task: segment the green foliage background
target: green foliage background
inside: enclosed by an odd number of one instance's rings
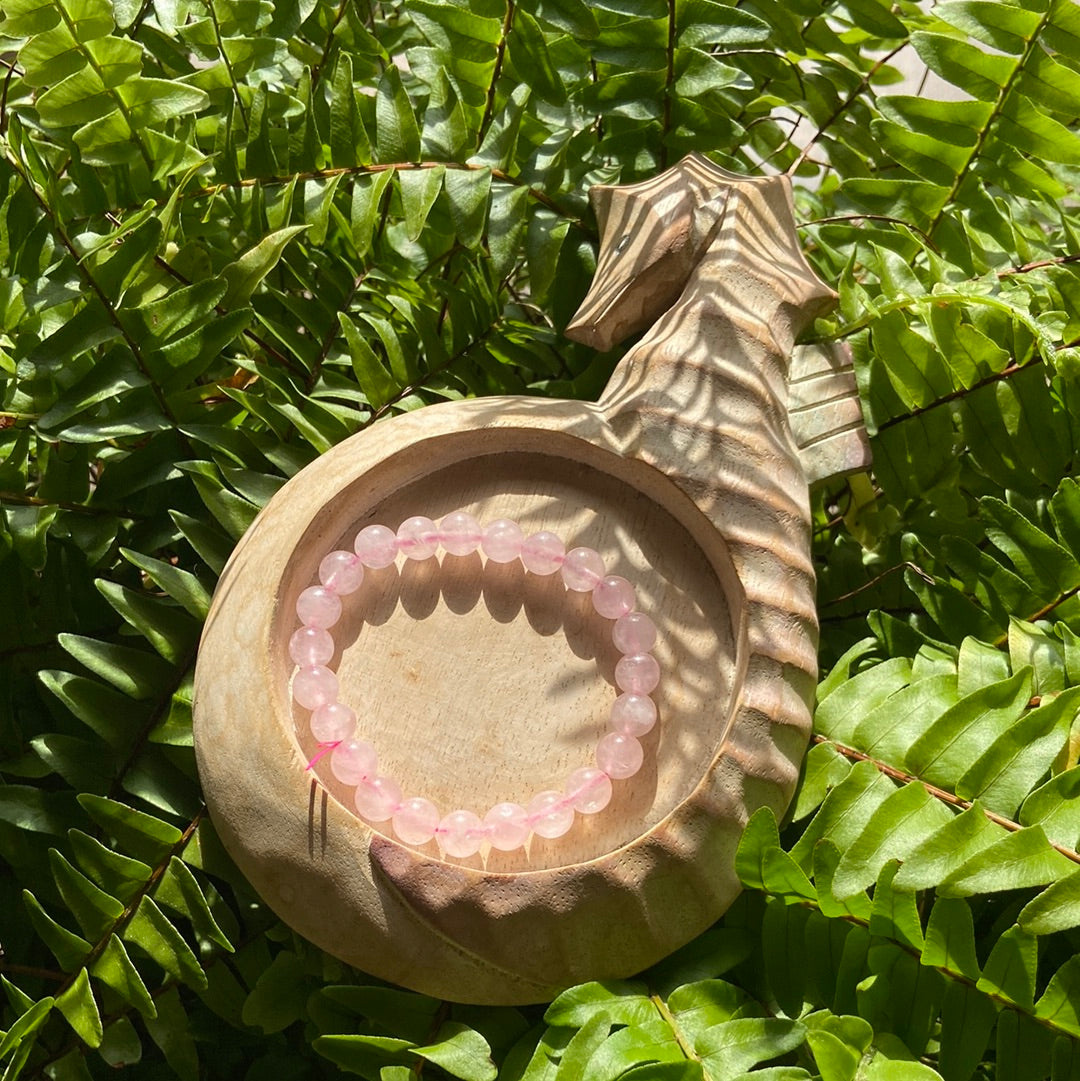
[[[911,2],[907,0],[470,0],[5,0],[0,28],[0,585],[0,963],[1,1078],[87,1079],[122,1064],[132,1078],[417,1078],[595,1079],[895,1081],[1080,1078],[1080,744],[1075,719],[1080,693],[1079,279],[1080,9],[1069,0]],[[434,401],[489,392],[592,397],[615,362],[559,336],[587,286],[597,245],[587,186],[644,178],[692,149],[734,170],[790,172],[807,252],[842,303],[814,334],[852,346],[874,445],[876,474],[830,484],[815,499],[824,667],[815,736],[795,806],[779,830],[767,814],[754,817],[738,859],[746,894],[712,931],[635,982],[572,988],[546,1009],[475,1009],[435,1002],[347,969],[280,926],[229,864],[203,811],[190,743],[191,665],[214,580],[236,539],[283,480],[349,433]],[[965,94],[955,104],[888,93],[905,47]]]

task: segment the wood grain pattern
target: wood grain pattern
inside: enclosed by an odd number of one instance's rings
[[[786,180],[741,179],[695,156],[645,185],[601,189],[593,196],[604,234],[596,281],[569,332],[601,345],[648,326],[596,404],[509,397],[447,403],[387,421],[331,450],[282,489],[242,540],[222,578],[204,636],[196,678],[196,750],[212,818],[229,850],[265,900],[297,931],[363,970],[437,996],[480,1003],[540,1002],[581,979],[628,976],[707,928],[737,894],[732,857],[748,813],[765,803],[781,812],[791,795],[806,740],[816,671],[816,635],[806,473],[788,408],[815,416],[811,443],[830,439],[813,387],[836,401],[845,388],[808,370],[798,405],[789,396],[788,364],[797,329],[833,295],[810,271],[796,245]],[[413,850],[361,821],[328,771],[303,772],[312,748],[305,714],[290,703],[287,647],[296,595],[313,580],[319,558],[372,520],[393,526],[415,512],[437,517],[461,507],[487,520],[502,515],[600,549],[612,569],[629,577],[661,630],[660,728],[648,737],[646,769],[618,787],[613,805],[555,842],[534,838],[526,851],[443,861],[435,845]],[[587,599],[512,566],[485,565],[478,556],[414,563],[370,573],[335,635],[342,699],[355,706],[389,773],[441,806],[484,810],[500,798],[524,800],[589,761],[612,697],[614,653]]]

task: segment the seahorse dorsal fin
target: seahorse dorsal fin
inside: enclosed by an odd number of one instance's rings
[[[813,484],[829,478],[859,472],[869,468],[872,458],[849,349],[840,342],[797,346],[793,352],[790,366],[788,407],[791,426],[808,483]]]
[[[693,209],[692,216],[693,242],[695,250],[702,251],[711,241],[723,223],[725,213],[732,188],[726,185],[722,190]]]

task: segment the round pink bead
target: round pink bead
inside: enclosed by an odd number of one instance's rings
[[[565,556],[565,545],[559,537],[550,531],[543,530],[529,536],[523,543],[521,549],[521,560],[527,570],[538,575],[549,575],[558,570]]]
[[[384,525],[368,525],[359,531],[354,542],[354,550],[364,566],[376,569],[388,566],[395,561],[397,552],[397,541],[394,532]]]
[[[439,540],[439,532],[433,520],[424,516],[415,516],[407,519],[400,525],[396,536],[398,549],[409,559],[420,560],[432,557],[437,551]]]
[[[366,740],[347,739],[331,752],[330,759],[331,770],[336,778],[345,785],[354,786],[369,778],[374,778],[377,774],[377,755],[374,746]]]
[[[660,676],[659,666],[654,657],[648,653],[626,654],[616,663],[615,678],[617,686],[623,691],[635,694],[646,695],[652,692],[658,684]]]
[[[634,588],[625,578],[615,575],[610,575],[605,577],[597,584],[592,593],[593,604],[596,611],[602,616],[609,619],[616,619],[632,611],[636,601]]]
[[[519,557],[524,537],[518,524],[508,519],[497,519],[489,524],[484,530],[481,542],[481,546],[487,558],[496,563],[508,563]]]
[[[577,592],[588,592],[594,589],[604,575],[604,563],[599,553],[589,547],[577,547],[567,552],[560,569],[563,580],[568,588]]]
[[[473,812],[466,810],[456,810],[445,816],[438,825],[436,835],[440,846],[447,855],[458,858],[466,858],[478,852],[484,841],[486,834],[480,818]]]
[[[641,612],[631,611],[617,619],[612,629],[612,639],[616,648],[623,654],[650,652],[655,645],[657,638],[657,631],[655,625],[649,616]]]
[[[321,585],[307,588],[300,593],[296,603],[296,613],[301,623],[307,626],[324,629],[334,626],[340,617],[342,609],[342,602],[334,592]]]
[[[320,743],[334,743],[346,740],[353,736],[356,726],[356,713],[349,707],[337,701],[320,706],[312,712],[309,723],[312,734]]]
[[[439,524],[439,528],[442,545],[447,552],[456,556],[462,556],[470,554],[478,548],[482,534],[480,524],[474,516],[466,512],[458,511],[444,517]]]
[[[413,797],[403,801],[393,816],[393,829],[400,840],[409,845],[422,845],[433,839],[440,819],[436,806],[430,801],[421,797]]]
[[[609,732],[599,740],[596,751],[597,766],[612,779],[624,779],[634,775],[642,766],[644,759],[643,749],[636,738],[613,732]]]
[[[400,806],[402,798],[402,791],[399,785],[389,777],[375,776],[357,784],[354,800],[358,813],[369,822],[382,822],[391,818]]]
[[[527,811],[522,805],[509,802],[502,802],[492,807],[484,816],[483,825],[488,831],[488,837],[493,848],[503,851],[510,851],[523,846],[529,837],[530,829],[527,820]]]
[[[528,807],[528,820],[534,833],[542,837],[553,839],[563,835],[572,827],[574,816],[574,809],[567,797],[563,793],[553,790],[548,790],[540,793],[531,800]]]
[[[314,710],[326,704],[336,701],[338,692],[338,680],[336,674],[330,669],[321,665],[299,668],[293,677],[292,690],[293,698],[303,708]]]
[[[584,814],[596,813],[604,809],[612,798],[613,789],[610,777],[601,770],[590,767],[583,767],[574,771],[568,779],[565,789],[565,794],[575,811]]]
[[[321,584],[339,595],[353,593],[363,581],[363,564],[355,554],[341,550],[336,550],[326,555],[320,563],[318,573]]]
[[[610,727],[616,732],[636,738],[643,736],[654,727],[657,716],[656,707],[652,699],[645,695],[625,693],[616,698],[612,706],[610,716]]]
[[[289,656],[294,663],[302,667],[327,664],[333,656],[335,648],[332,636],[323,628],[306,626],[300,628],[293,633],[289,641]]]

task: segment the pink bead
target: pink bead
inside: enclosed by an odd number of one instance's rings
[[[447,855],[458,858],[466,858],[478,852],[485,839],[485,831],[479,817],[473,812],[466,810],[456,810],[445,816],[438,825],[436,835],[440,846]]]
[[[488,559],[496,563],[509,563],[520,555],[524,537],[518,524],[508,519],[496,519],[485,528],[481,541],[481,546]]]
[[[617,662],[615,670],[615,681],[620,690],[631,693],[645,695],[650,694],[658,684],[660,676],[659,666],[654,657],[648,653],[626,654]]]
[[[641,612],[632,611],[618,618],[612,629],[612,640],[619,652],[625,654],[650,652],[656,644],[657,632],[655,625],[649,616]]]
[[[351,708],[339,702],[334,701],[321,706],[312,712],[309,723],[312,734],[320,743],[334,743],[350,739],[356,729],[356,714]]]
[[[335,648],[332,636],[325,629],[309,626],[304,626],[295,631],[289,641],[289,656],[294,663],[302,667],[327,664],[333,656]]]
[[[596,751],[597,766],[612,779],[624,779],[636,774],[644,762],[644,753],[640,743],[633,737],[610,731],[599,741]]]
[[[354,800],[358,813],[366,820],[372,822],[382,822],[391,818],[400,806],[402,799],[401,787],[391,778],[383,776],[377,776],[357,784]]]
[[[578,592],[588,592],[594,589],[604,575],[604,563],[599,553],[589,547],[577,547],[567,553],[561,566],[561,574],[564,582],[569,589]]]
[[[393,829],[400,840],[409,845],[422,845],[432,840],[440,820],[437,808],[431,801],[421,797],[412,797],[402,802],[393,816]]]
[[[553,839],[563,835],[572,827],[574,816],[574,809],[567,797],[563,793],[553,790],[548,790],[540,793],[531,800],[528,809],[528,820],[534,833],[542,837]]]
[[[531,831],[527,822],[527,811],[522,805],[509,802],[502,802],[492,807],[484,816],[483,824],[489,832],[489,839],[492,847],[501,851],[510,851],[524,846]]]
[[[433,520],[424,516],[416,516],[408,518],[400,525],[396,536],[398,549],[409,559],[420,560],[432,557],[437,551],[439,540],[439,532]]]
[[[480,524],[474,516],[466,512],[458,511],[444,517],[439,524],[439,528],[442,545],[447,552],[456,556],[462,556],[470,554],[478,548],[482,534]]]
[[[568,779],[565,789],[565,794],[575,811],[584,814],[592,814],[603,810],[611,800],[613,791],[610,777],[601,770],[590,767],[583,767],[574,771]]]
[[[394,532],[384,525],[375,524],[365,527],[359,531],[354,542],[354,551],[364,566],[377,569],[388,566],[395,561],[397,552],[397,541]]]
[[[596,611],[602,616],[609,619],[616,619],[632,611],[636,601],[634,588],[625,578],[615,575],[610,575],[605,577],[597,584],[592,593],[593,604]]]
[[[337,700],[338,682],[336,674],[330,669],[324,666],[318,665],[298,669],[293,678],[292,689],[293,698],[301,707],[312,710]]]
[[[337,550],[326,555],[320,563],[318,573],[321,584],[340,596],[354,592],[362,583],[364,571],[359,557],[347,551]]]
[[[352,739],[348,739],[333,750],[330,756],[331,771],[340,782],[346,785],[353,786],[377,775],[377,755],[374,746],[367,741]]]
[[[527,570],[538,575],[549,575],[558,570],[565,556],[565,546],[561,539],[550,531],[543,530],[529,536],[523,543],[521,549],[521,560]]]
[[[296,603],[296,613],[301,623],[307,626],[323,629],[331,627],[337,622],[341,615],[342,605],[340,598],[332,591],[321,585],[307,588],[300,593]]]
[[[657,716],[656,707],[652,699],[645,695],[624,693],[615,699],[610,714],[610,726],[614,731],[624,735],[639,738],[647,733],[654,727]]]

